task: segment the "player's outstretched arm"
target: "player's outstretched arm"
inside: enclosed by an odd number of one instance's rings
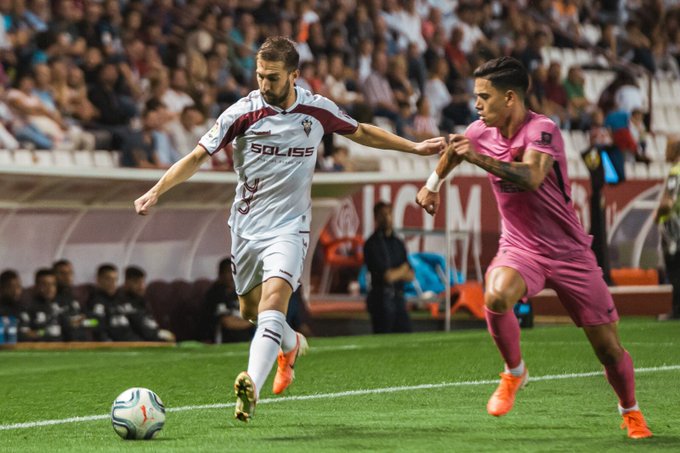
[[[530,149],[525,151],[521,162],[509,162],[501,161],[489,156],[483,155],[478,153],[469,139],[462,135],[456,135],[451,138],[453,150],[461,157],[471,163],[505,180],[513,183],[527,190],[537,190],[541,185],[543,181],[552,169],[554,160],[552,156],[546,153]]]
[[[348,138],[363,145],[381,149],[393,150],[426,156],[441,153],[445,148],[445,139],[440,137],[428,139],[417,143],[406,139],[373,125],[360,122],[357,129],[353,134],[347,135]]]
[[[185,181],[191,177],[210,156],[202,146],[196,146],[192,152],[171,166],[155,185],[143,195],[134,201],[135,211],[141,215],[146,215],[151,207],[157,203],[160,196],[171,188]]]
[[[464,158],[457,155],[451,143],[440,157],[436,168],[430,176],[425,184],[418,193],[416,199],[417,204],[424,208],[430,215],[435,215],[438,210],[440,202],[439,189],[448,175]]]

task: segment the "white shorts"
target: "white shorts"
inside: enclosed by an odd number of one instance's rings
[[[309,232],[301,232],[297,234],[285,234],[266,240],[247,240],[234,233],[231,234],[232,271],[235,284],[236,293],[243,296],[254,288],[270,278],[278,277],[287,281],[295,292],[299,286],[309,242]]]

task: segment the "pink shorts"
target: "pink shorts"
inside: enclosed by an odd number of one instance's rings
[[[613,299],[603,278],[602,271],[597,263],[593,253],[589,248],[566,258],[555,259],[527,252],[516,247],[506,246],[500,249],[487,270],[487,274],[495,267],[509,267],[518,271],[526,283],[527,289],[526,297],[532,297],[544,288],[550,288],[555,290],[562,304],[578,327],[594,326],[616,322],[619,318]]]

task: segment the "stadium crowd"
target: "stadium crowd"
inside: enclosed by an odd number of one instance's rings
[[[600,105],[591,105],[583,95],[583,76],[579,67],[568,67],[568,77],[562,79],[560,61],[544,61],[541,50],[545,46],[586,48],[598,52],[613,64],[628,62],[653,74],[664,72],[679,76],[680,36],[680,8],[677,1],[645,0],[376,0],[361,3],[354,0],[56,0],[0,0],[0,148],[99,149],[121,150],[123,166],[150,168],[167,167],[189,152],[221,111],[255,87],[255,51],[266,36],[283,35],[293,38],[302,57],[299,85],[332,99],[360,121],[370,121],[375,117],[385,117],[397,133],[422,140],[474,120],[471,72],[481,61],[504,54],[518,57],[532,73],[534,84],[529,107],[554,118],[562,128],[589,128],[595,117],[617,107],[632,113],[639,105],[634,83],[625,90],[609,90]],[[318,166],[329,171],[352,169],[344,150],[336,151],[329,136]],[[231,165],[228,153],[220,153],[208,168],[228,169]]]

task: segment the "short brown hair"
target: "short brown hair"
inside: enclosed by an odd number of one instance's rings
[[[280,36],[267,38],[260,48],[257,53],[257,58],[266,61],[280,61],[284,63],[284,66],[287,71],[291,72],[298,69],[299,61],[299,55],[296,49],[293,41],[286,37]]]

